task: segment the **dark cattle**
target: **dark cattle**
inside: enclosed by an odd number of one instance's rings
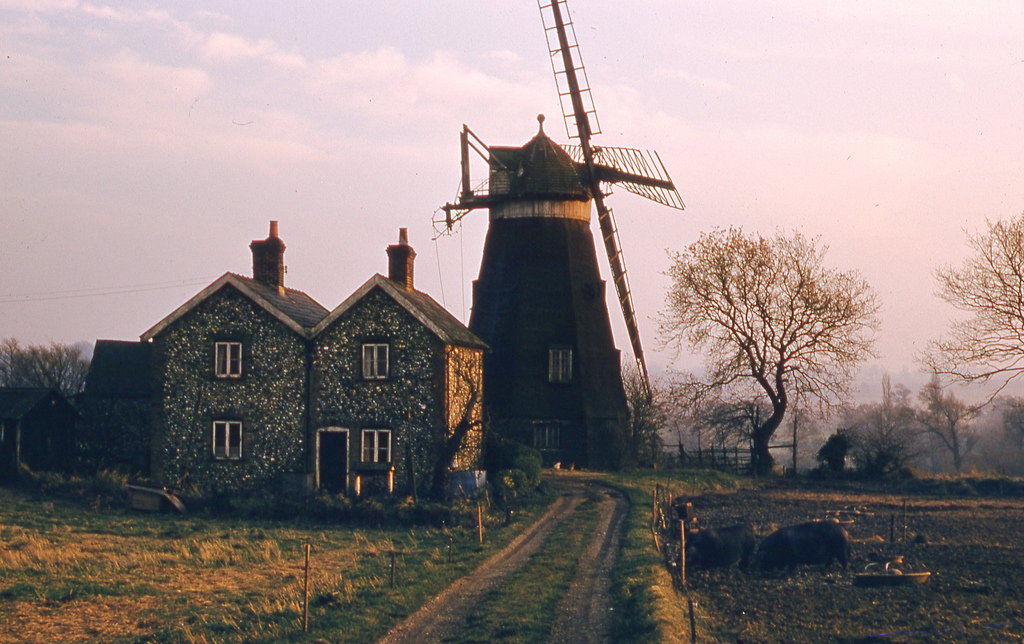
[[[756,559],[758,566],[765,569],[788,568],[792,569],[801,564],[814,564],[827,565],[834,561],[841,563],[845,569],[849,560],[850,547],[848,534],[839,524],[831,521],[816,521],[781,528],[768,536],[762,541],[758,549]]]
[[[717,568],[728,567],[738,563],[741,569],[746,569],[750,562],[755,549],[756,543],[752,525],[743,524],[717,529],[705,529],[687,535],[686,548],[686,567]]]

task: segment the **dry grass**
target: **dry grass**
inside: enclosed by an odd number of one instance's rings
[[[484,549],[477,549],[475,529],[353,530],[334,526],[328,529],[290,524],[132,513],[119,509],[91,509],[85,504],[45,500],[5,489],[0,501],[0,642],[117,641],[175,642],[314,641],[319,638],[334,639],[344,631],[347,641],[373,641],[403,615],[485,558],[515,533],[519,526],[493,528]],[[301,632],[305,545],[309,542],[312,550],[309,589],[310,633]],[[455,540],[455,563],[448,564],[449,535]],[[395,554],[396,587],[392,589],[391,552]]]

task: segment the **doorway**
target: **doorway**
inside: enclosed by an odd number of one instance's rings
[[[318,490],[331,494],[343,493],[347,491],[348,457],[348,442],[349,434],[348,430],[340,428],[326,428],[319,431],[317,437],[318,450],[317,461]]]

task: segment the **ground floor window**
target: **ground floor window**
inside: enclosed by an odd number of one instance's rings
[[[362,432],[362,461],[366,463],[387,463],[391,462],[391,430],[387,429],[364,429]]]
[[[232,460],[242,459],[242,422],[235,420],[218,420],[213,422],[213,454],[215,459]]]
[[[561,449],[561,425],[557,423],[543,423],[539,422],[534,424],[533,431],[533,446],[537,449],[546,450]]]

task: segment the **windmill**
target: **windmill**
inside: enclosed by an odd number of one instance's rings
[[[545,135],[541,115],[539,133],[523,147],[488,146],[465,125],[461,134],[462,183],[458,202],[445,204],[435,224],[443,233],[474,209],[486,208],[491,212],[479,277],[474,283],[470,328],[492,347],[485,364],[485,400],[500,433],[540,449],[548,462],[557,460],[595,467],[614,465],[621,454],[623,431],[628,412],[623,391],[618,352],[614,345],[590,222],[590,201],[594,203],[613,282],[644,390],[650,396],[649,380],[614,216],[605,199],[612,184],[680,211],[685,207],[657,153],[630,148],[593,146],[590,140],[600,129],[566,0],[538,0],[567,135],[578,143],[560,146]],[[470,178],[470,151],[488,162],[488,181],[474,188]]]

